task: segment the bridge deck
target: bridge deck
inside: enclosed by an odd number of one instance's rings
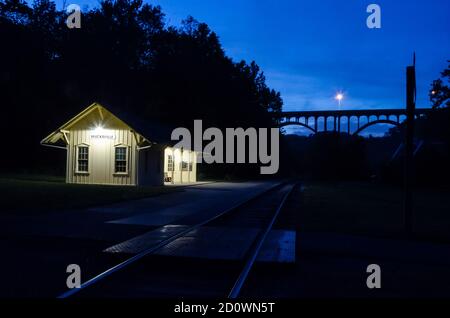
[[[356,116],[379,115],[406,115],[406,109],[358,109],[356,110],[334,110],[312,111],[293,111],[283,112],[275,116],[281,118],[288,117],[311,117],[334,116]],[[415,110],[415,114],[418,115],[424,114],[431,110],[430,108],[418,108]]]
[[[353,131],[353,134],[358,134],[363,130],[375,124],[387,124],[399,126],[401,122],[400,116],[406,116],[406,109],[400,109],[367,109],[345,110],[304,111],[282,112],[274,115],[274,117],[278,122],[278,126],[282,127],[290,125],[300,125],[310,130],[316,134],[319,130],[319,126],[318,122],[323,118],[323,131],[328,131],[328,123],[330,116],[333,120],[333,130],[336,131],[341,132],[341,117],[347,118],[345,131],[349,134],[351,133],[351,123],[355,117],[356,119],[356,130]],[[425,114],[431,110],[430,108],[417,108],[415,111],[415,118]],[[364,118],[366,116],[367,122],[363,124]],[[392,121],[391,116],[397,117]],[[310,119],[314,119],[312,125],[310,120]],[[384,119],[380,116],[387,116]],[[375,119],[371,118],[375,115]]]

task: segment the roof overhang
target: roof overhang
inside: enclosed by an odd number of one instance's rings
[[[152,142],[143,135],[135,130],[128,124],[126,123],[103,106],[98,103],[93,103],[88,107],[61,126],[57,129],[40,141],[41,145],[65,149],[69,143],[69,131],[77,124],[88,116],[95,112],[99,113],[98,114],[102,121],[106,118],[113,118],[116,123],[123,127],[127,127],[133,134],[136,140],[136,142],[139,148],[149,148],[156,143]]]

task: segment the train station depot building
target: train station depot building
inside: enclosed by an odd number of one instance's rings
[[[196,152],[171,147],[167,138],[170,138],[170,131],[128,115],[117,116],[105,107],[97,103],[95,102],[42,140],[40,144],[67,150],[66,169],[66,183],[89,184],[124,185],[162,185],[166,183],[191,183],[197,181]]]

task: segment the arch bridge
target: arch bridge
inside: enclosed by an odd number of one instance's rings
[[[400,126],[402,117],[406,117],[406,109],[372,109],[368,110],[348,110],[314,111],[305,111],[283,112],[277,114],[275,118],[280,128],[289,125],[298,125],[306,128],[315,133],[322,131],[328,131],[343,132],[341,123],[343,118],[347,119],[345,123],[347,127],[344,128],[348,134],[358,134],[369,127],[378,124],[388,124],[396,126]],[[415,110],[415,119],[424,116],[431,109],[419,108]],[[356,127],[352,133],[351,126],[352,119],[356,119],[355,123]],[[323,129],[320,131],[319,123],[319,119],[323,119]],[[329,129],[329,119],[332,118],[332,130]],[[366,119],[364,122],[362,119]]]

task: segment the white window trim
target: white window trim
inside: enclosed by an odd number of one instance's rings
[[[114,146],[113,159],[114,166],[113,169],[113,175],[120,176],[128,176],[129,174],[129,168],[130,162],[129,158],[130,148],[128,145],[122,144],[118,144]],[[119,148],[125,148],[126,150],[126,171],[124,172],[116,172],[116,149]]]
[[[91,170],[91,152],[90,145],[85,143],[82,143],[75,146],[76,149],[75,154],[75,174],[89,175]],[[88,167],[87,171],[80,171],[79,168],[79,149],[80,147],[84,147],[88,148]]]
[[[167,154],[167,171],[170,172],[174,172],[175,170],[175,162],[174,155],[172,154]],[[169,169],[170,166],[173,169]],[[171,159],[169,162],[169,158]],[[172,164],[169,164],[170,163]]]

